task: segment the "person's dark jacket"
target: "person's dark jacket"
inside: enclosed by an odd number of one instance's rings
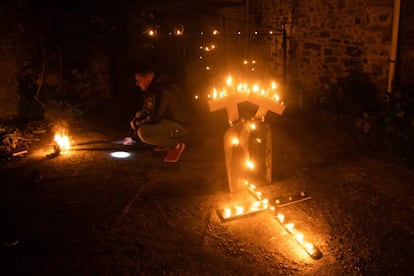
[[[154,79],[145,92],[144,90],[144,96],[141,116],[138,119],[141,124],[155,124],[164,119],[175,121],[184,126],[187,124],[187,120],[183,104],[183,96],[181,91],[178,86],[173,83],[169,78],[163,75],[155,75]]]

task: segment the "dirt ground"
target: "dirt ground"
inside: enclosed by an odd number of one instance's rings
[[[312,259],[275,219],[271,212],[265,212],[227,222],[221,222],[216,211],[243,194],[228,193],[223,147],[223,135],[227,128],[225,111],[210,113],[201,107],[194,115],[191,132],[186,141],[187,147],[178,163],[166,163],[162,161],[164,155],[142,144],[127,147],[117,143],[126,133],[124,126],[107,112],[105,122],[87,122],[71,127],[70,135],[74,145],[70,152],[53,158],[46,157],[52,150],[50,133],[43,135],[28,155],[1,164],[1,234],[2,241],[0,271],[3,275],[210,275],[414,275],[414,199],[413,195],[414,171],[386,152],[375,133],[364,134],[354,129],[354,122],[346,117],[314,112],[302,114],[267,115],[267,121],[272,130],[273,150],[272,184],[261,187],[267,197],[285,196],[304,190],[313,198],[296,204],[279,208],[324,255],[318,260]],[[128,150],[133,156],[125,159],[114,159],[108,154],[116,150]],[[42,177],[40,183],[33,183],[29,175],[37,169]],[[5,246],[6,242],[16,240],[20,242],[14,246]]]

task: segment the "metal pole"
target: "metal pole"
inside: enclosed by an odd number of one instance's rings
[[[398,39],[399,25],[400,11],[401,1],[399,0],[394,0],[393,19],[392,41],[391,45],[389,65],[389,72],[388,81],[387,92],[389,96],[393,91],[393,87],[395,79],[395,71],[396,65],[397,51]]]

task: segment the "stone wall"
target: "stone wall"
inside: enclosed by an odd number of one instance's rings
[[[261,6],[263,17],[263,26],[270,26],[275,29],[285,27],[287,32],[287,80],[306,93],[319,93],[335,86],[339,79],[355,73],[363,75],[376,86],[377,90],[385,93],[388,74],[392,27],[393,1],[388,0],[310,0],[306,1],[284,0],[261,0]],[[276,70],[282,70],[282,36],[273,36],[270,43],[272,48],[271,57]]]

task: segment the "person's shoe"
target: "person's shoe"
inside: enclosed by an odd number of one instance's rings
[[[133,145],[137,142],[130,137],[126,137],[125,139],[124,137],[123,145]]]
[[[183,152],[185,148],[185,144],[183,143],[179,143],[177,146],[169,150],[165,158],[164,159],[165,162],[177,162],[180,158],[181,153]]]
[[[154,146],[153,149],[154,151],[159,152],[167,151],[171,148],[170,147],[156,146]]]

